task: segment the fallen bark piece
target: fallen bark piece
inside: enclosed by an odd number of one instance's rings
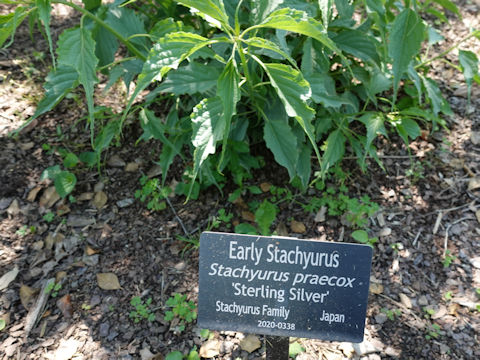
[[[0,291],[8,287],[11,282],[14,281],[17,276],[19,272],[19,270],[17,266],[15,266],[14,269],[11,270],[4,274],[0,279]]]
[[[24,329],[24,336],[27,337],[39,319],[50,294],[46,290],[55,283],[55,278],[50,278],[45,281],[35,304],[30,310],[26,317]]]

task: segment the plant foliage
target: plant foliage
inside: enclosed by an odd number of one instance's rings
[[[251,154],[251,145],[261,143],[287,171],[291,180],[297,179],[306,187],[311,179],[315,158],[322,177],[350,151],[356,156],[360,167],[365,170],[367,157],[378,160],[375,138],[397,132],[406,144],[420,134],[419,123],[433,130],[445,123],[440,116],[452,113],[436,82],[429,75],[430,64],[441,56],[427,57],[428,49],[442,39],[437,30],[424,20],[424,15],[435,16],[440,23],[448,21],[446,10],[459,15],[456,5],[449,0],[392,2],[376,0],[262,1],[205,0],[102,2],[98,0],[83,0],[83,6],[68,0],[0,0],[4,4],[10,4],[12,11],[0,17],[0,45],[9,46],[14,40],[15,30],[25,18],[43,27],[52,55],[52,68],[45,81],[45,94],[31,120],[51,110],[70,92],[80,86],[85,94],[92,148],[99,162],[102,154],[121,133],[127,117],[138,118],[144,133],[140,139],[146,141],[159,140],[163,146],[158,162],[163,171],[163,184],[174,158],[180,157],[186,167],[181,193],[194,197],[200,186],[216,185],[221,190],[224,173],[230,173],[239,186],[262,161]],[[94,93],[100,71],[108,77],[108,87],[119,80],[132,90],[121,118],[112,117],[109,123],[96,122]],[[60,35],[54,52],[50,25],[52,4],[68,5],[82,14],[79,25],[65,31]],[[480,82],[477,55],[467,50],[459,50],[459,63],[470,92],[473,82]],[[69,193],[76,180],[64,172],[56,177],[62,194]],[[156,103],[161,100],[169,116],[155,116]],[[467,39],[480,36],[477,29],[448,51],[456,49]],[[145,89],[150,90],[145,102],[138,104],[137,99]]]

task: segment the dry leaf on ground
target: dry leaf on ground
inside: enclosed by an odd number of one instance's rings
[[[0,279],[0,291],[8,287],[11,282],[16,278],[19,272],[18,267],[16,266],[11,270],[4,274]]]
[[[242,349],[250,353],[260,348],[261,344],[261,343],[258,337],[254,335],[250,334],[245,337],[245,338],[241,340],[239,344]]]
[[[216,356],[220,353],[220,349],[221,345],[220,341],[215,339],[213,339],[206,342],[200,347],[199,354],[202,358],[211,358]]]
[[[117,290],[121,288],[117,276],[113,273],[98,273],[97,276],[97,282],[99,287],[105,290]]]
[[[294,233],[298,233],[302,234],[306,232],[306,228],[304,224],[295,220],[292,220],[290,224],[291,229]]]

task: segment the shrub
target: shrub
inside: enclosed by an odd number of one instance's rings
[[[437,29],[422,19],[423,14],[433,15],[440,22],[447,22],[446,11],[460,14],[451,0],[393,2],[377,0],[263,1],[210,0],[150,1],[116,1],[105,5],[99,0],[83,0],[83,7],[66,0],[19,0],[11,13],[0,18],[0,44],[10,44],[17,26],[28,16],[31,23],[43,24],[52,55],[52,68],[45,82],[45,96],[39,103],[32,120],[51,110],[72,90],[81,85],[85,93],[92,147],[99,161],[102,153],[121,132],[128,116],[138,116],[143,131],[142,140],[158,139],[163,145],[158,161],[163,171],[163,184],[174,158],[180,156],[187,164],[184,179],[188,186],[187,196],[201,185],[216,184],[220,189],[224,173],[231,173],[238,184],[262,163],[250,153],[252,144],[262,143],[272,152],[276,162],[286,168],[291,180],[297,179],[306,187],[312,177],[312,157],[318,161],[319,175],[324,176],[331,167],[341,161],[347,148],[354,152],[361,168],[366,169],[366,158],[371,157],[381,164],[376,152],[374,138],[396,132],[406,143],[420,135],[419,122],[433,130],[444,123],[440,115],[452,113],[436,82],[428,76],[431,63],[458,47],[467,39],[480,36],[480,31],[475,31],[439,56],[426,57],[429,48],[442,39]],[[100,125],[95,122],[94,88],[98,82],[97,72],[108,75],[107,88],[120,79],[134,90],[121,117]],[[63,32],[59,37],[54,55],[49,27],[51,3],[70,6],[83,14],[79,25]],[[469,89],[474,81],[479,82],[477,57],[472,51],[459,50],[459,63]],[[159,100],[168,110],[164,119],[153,113]],[[151,90],[142,105],[134,102],[144,89]],[[3,4],[13,4],[11,0],[0,0]]]

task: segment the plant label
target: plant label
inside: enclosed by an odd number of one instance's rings
[[[366,245],[343,243],[325,242],[282,237],[273,237],[204,232],[200,239],[198,324],[201,328],[244,332],[278,336],[312,338],[325,340],[359,342],[363,341],[372,254],[372,248]]]

